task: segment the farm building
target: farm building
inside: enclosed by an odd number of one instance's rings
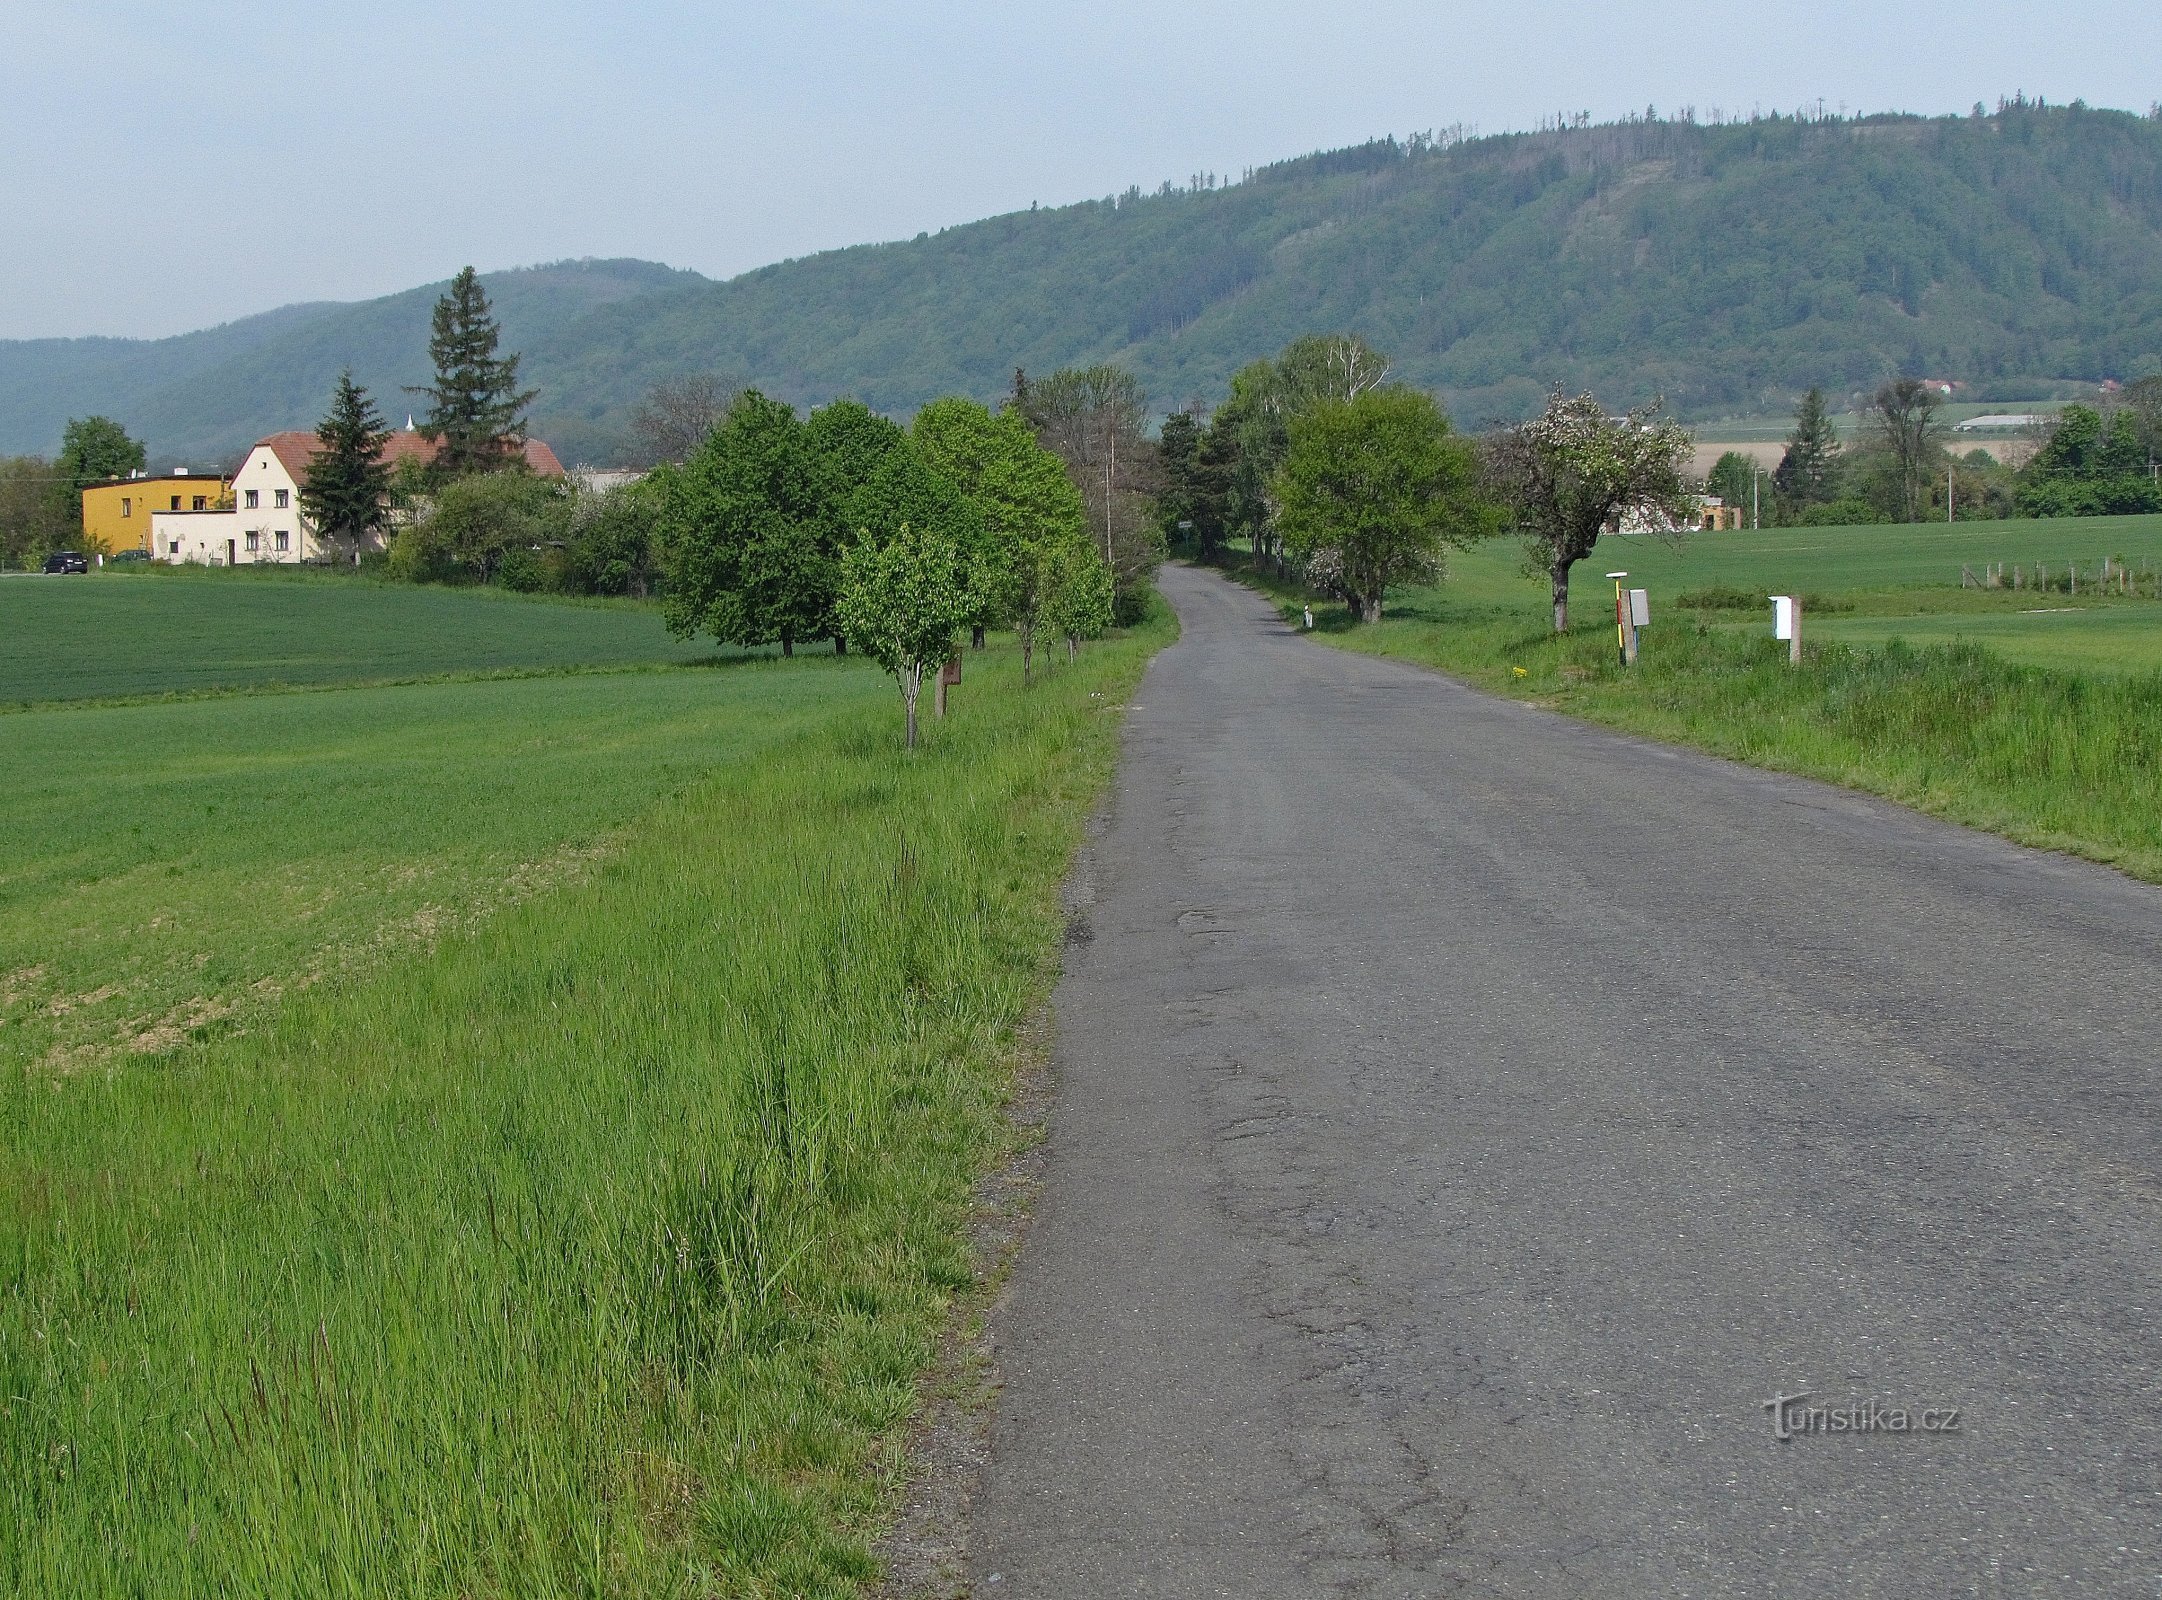
[[[225,483],[217,474],[195,474],[181,470],[157,475],[145,474],[89,486],[82,491],[83,547],[86,553],[109,555],[151,549],[153,514],[158,511],[211,511],[224,506]]]
[[[312,431],[286,431],[269,436],[254,445],[232,478],[228,498],[222,508],[194,506],[155,510],[151,518],[151,551],[157,561],[225,565],[298,562],[319,559],[323,551],[300,508],[300,493],[319,442]],[[437,444],[409,427],[390,434],[379,459],[394,468],[408,460],[425,466],[436,456]],[[523,445],[527,468],[541,476],[562,478],[565,471],[549,445],[533,439]]]

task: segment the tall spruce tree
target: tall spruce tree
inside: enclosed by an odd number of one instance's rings
[[[1795,413],[1795,427],[1773,477],[1779,494],[1788,501],[1809,504],[1824,502],[1834,498],[1840,445],[1822,390],[1812,387],[1801,399]]]
[[[357,561],[361,546],[385,526],[392,473],[381,452],[389,435],[366,389],[355,384],[349,369],[339,378],[330,409],[315,430],[318,443],[300,492],[300,504],[322,544]]]
[[[518,353],[498,357],[500,331],[473,267],[462,268],[434,309],[429,352],[435,371],[435,383],[410,389],[431,399],[431,408],[419,431],[439,446],[431,470],[439,482],[520,463],[526,428],[525,410],[538,391],[518,389]]]

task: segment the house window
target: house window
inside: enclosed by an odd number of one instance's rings
[[[168,545],[169,555],[176,557],[180,554],[180,541],[176,538],[170,540]]]
[[[275,507],[279,509],[289,508],[289,489],[279,488],[274,491],[274,499]]]
[[[260,546],[260,532],[250,530],[246,535],[246,549],[251,553],[258,553]]]
[[[259,505],[259,491],[255,489],[247,489],[245,493],[245,508],[250,510],[257,509]]]
[[[124,519],[132,516],[132,497],[121,497],[121,513]]]
[[[275,535],[275,547],[278,552],[285,552],[289,550],[289,530],[278,530]]]
[[[170,509],[178,512],[181,508],[181,497],[178,495],[172,495],[170,501]]]
[[[199,512],[206,509],[207,500],[205,496],[198,495],[191,498],[191,509]]]

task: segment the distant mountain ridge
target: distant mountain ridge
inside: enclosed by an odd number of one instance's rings
[[[1896,372],[1967,379],[1980,395],[2014,399],[2025,380],[2123,378],[2162,368],[2162,118],[2015,102],[1991,115],[1759,121],[1721,126],[1649,120],[1462,141],[1390,140],[1279,162],[1230,187],[1160,190],[993,218],[904,242],[849,248],[762,268],[724,282],[639,262],[580,262],[488,276],[488,287],[540,396],[533,427],[569,460],[605,461],[625,446],[628,411],[654,382],[702,369],[737,374],[799,404],[849,393],[897,413],[947,391],[994,398],[1015,369],[1114,359],[1135,369],[1163,408],[1219,394],[1233,369],[1309,330],[1355,330],[1395,358],[1400,377],[1440,392],[1464,423],[1523,414],[1550,383],[1592,387],[1615,406],[1663,393],[1685,416],[1783,408],[1808,384],[1850,394]],[[177,340],[0,343],[0,450],[50,449],[66,416],[100,408],[126,420],[159,456],[228,454],[262,432],[313,423],[339,366],[349,361],[402,421],[400,385],[424,378],[429,287],[355,306],[294,307]]]
[[[403,388],[429,379],[427,344],[432,306],[447,283],[435,283],[366,302],[293,305],[195,333],[160,340],[86,339],[0,341],[0,452],[52,451],[67,417],[100,411],[117,417],[150,446],[154,460],[211,466],[235,456],[256,440],[283,429],[314,426],[339,372],[349,364],[389,419],[399,422],[420,403]],[[567,261],[483,275],[510,349],[524,348],[597,308],[706,280],[695,273],[635,260]],[[596,442],[558,409],[573,437],[589,451]],[[598,442],[612,448],[612,432]]]

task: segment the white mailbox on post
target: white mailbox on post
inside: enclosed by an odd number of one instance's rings
[[[1646,627],[1649,623],[1649,613],[1648,590],[1636,588],[1628,591],[1632,627],[1638,628]]]
[[[1770,596],[1774,611],[1774,638],[1785,642],[1792,639],[1794,624],[1794,597],[1783,595]]]

